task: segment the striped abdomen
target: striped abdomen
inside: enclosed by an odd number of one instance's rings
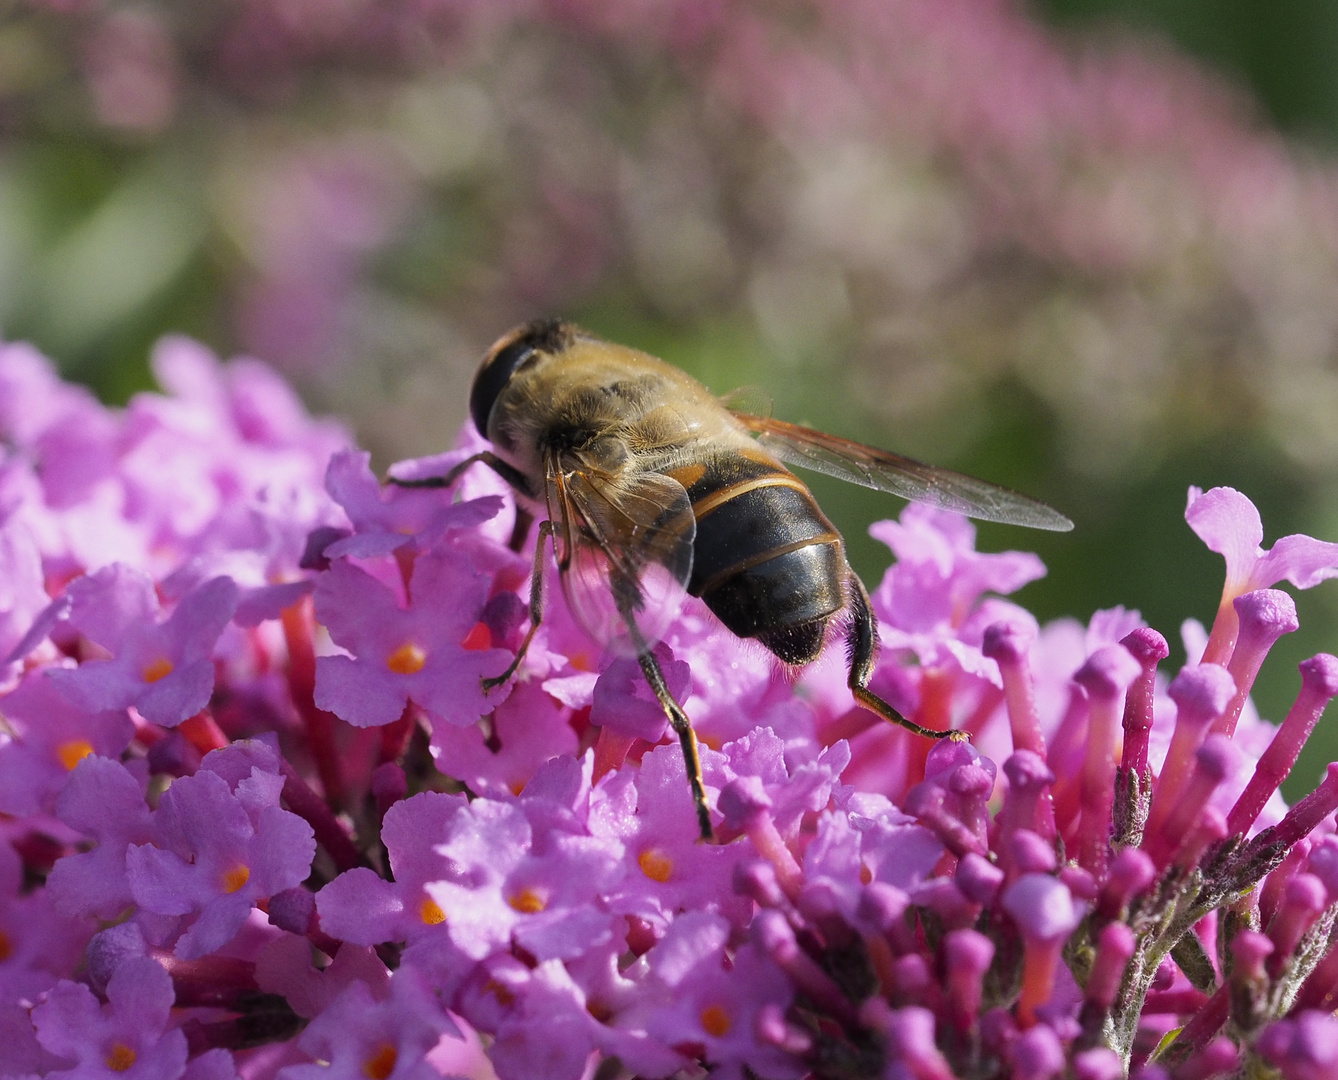
[[[801,480],[759,452],[756,457],[746,451],[713,456],[710,460],[682,466],[668,473],[686,487],[696,518],[693,571],[687,591],[701,598],[735,635],[757,639],[786,663],[805,665],[818,657],[828,619],[845,606],[843,584],[845,569],[842,541]]]

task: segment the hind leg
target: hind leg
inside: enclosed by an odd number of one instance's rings
[[[888,703],[868,689],[877,653],[877,632],[867,592],[861,580],[852,571],[847,576],[851,621],[847,636],[847,649],[849,668],[848,684],[857,702],[873,713],[918,735],[935,740],[946,738],[956,741],[969,741],[968,733],[956,730],[940,731],[927,728],[917,724],[905,717]]]

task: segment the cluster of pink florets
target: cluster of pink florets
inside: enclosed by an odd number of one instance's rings
[[[1281,579],[1303,588],[1338,573],[1338,546],[1295,535],[1265,551],[1254,506],[1233,490],[1191,491],[1188,523],[1228,563],[1223,602],[1210,633],[1186,624],[1187,667],[1164,679],[1165,638],[1123,609],[1041,627],[1005,595],[1045,572],[1034,555],[979,553],[964,520],[919,506],[873,529],[898,558],[872,595],[885,651],[872,687],[920,725],[970,730],[974,743],[929,742],[883,723],[852,704],[838,650],[794,680],[690,600],[656,649],[670,688],[696,724],[717,842],[701,843],[679,748],[634,661],[600,656],[555,598],[516,679],[489,691],[481,680],[506,670],[527,627],[528,556],[509,547],[514,507],[497,477],[476,468],[451,492],[383,487],[339,429],[310,420],[280,381],[253,362],[221,366],[199,346],[178,339],[159,346],[154,366],[167,395],[142,395],[117,412],[57,379],[44,359],[20,345],[0,350],[0,961],[0,1074],[177,1079],[458,1076],[576,1080],[614,1059],[635,1076],[806,1077],[1020,1078],[1210,1077],[1262,1062],[1303,1080],[1338,1069],[1338,951],[1331,951],[1338,905],[1338,768],[1289,811],[1276,791],[1338,684],[1338,658],[1307,659],[1296,704],[1276,733],[1255,716],[1248,691],[1273,642],[1298,624]],[[406,465],[402,475],[441,474],[476,445]]]

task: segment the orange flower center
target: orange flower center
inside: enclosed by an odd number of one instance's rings
[[[367,1080],[386,1080],[393,1073],[398,1057],[396,1048],[388,1043],[382,1043],[376,1052],[365,1060],[362,1071]]]
[[[250,873],[249,867],[244,864],[238,864],[223,874],[221,883],[224,892],[228,894],[235,893],[245,885],[249,879]]]
[[[638,865],[647,877],[660,883],[665,883],[671,878],[674,868],[674,864],[672,858],[661,850],[653,847],[645,849],[638,857]]]
[[[412,642],[406,642],[391,653],[386,660],[387,667],[394,673],[402,675],[410,675],[419,672],[425,665],[427,654],[420,646]]]
[[[525,888],[510,897],[508,902],[511,907],[518,912],[528,914],[540,913],[545,910],[547,902],[546,898],[538,892],[529,888]]]
[[[62,766],[68,771],[74,769],[76,765],[86,757],[93,753],[93,746],[86,739],[73,739],[59,744],[56,748],[56,755]]]
[[[152,684],[171,674],[174,669],[171,661],[165,657],[158,657],[144,666],[141,675],[144,682]]]
[[[731,1017],[725,1008],[718,1004],[713,1004],[702,1009],[699,1016],[702,1026],[706,1033],[715,1038],[720,1038],[728,1033],[732,1025]]]

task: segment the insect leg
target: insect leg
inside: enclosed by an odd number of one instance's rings
[[[546,541],[551,537],[553,530],[552,522],[546,520],[540,524],[537,537],[535,555],[532,572],[529,611],[531,623],[513,661],[504,672],[497,676],[484,678],[482,684],[485,691],[505,683],[515,674],[542,620],[543,598],[542,580],[543,572],[543,559]]]
[[[610,581],[616,603],[637,651],[637,658],[647,683],[661,705],[679,740],[696,810],[702,841],[713,842],[714,836],[706,801],[698,743],[689,718],[668,689],[663,673],[649,645],[636,622],[634,613],[640,598],[639,585],[621,575],[614,575]]]
[[[867,592],[861,580],[851,571],[847,576],[851,622],[847,638],[847,650],[850,667],[848,684],[857,702],[880,717],[897,724],[916,734],[935,740],[946,738],[956,741],[966,741],[970,737],[964,732],[956,730],[940,731],[927,728],[913,722],[867,688],[873,673],[873,667],[877,652],[877,632]]]
[[[513,551],[519,553],[523,547],[534,520],[534,514],[518,502],[515,509],[515,518],[511,537],[508,542],[509,548]],[[538,546],[542,547],[542,536]]]
[[[472,464],[481,462],[488,465],[512,487],[523,494],[533,497],[535,493],[531,489],[530,483],[523,473],[490,451],[482,451],[458,463],[442,476],[410,479],[387,478],[389,483],[408,488],[442,488],[451,486]]]
[[[659,701],[680,741],[697,814],[701,837],[705,842],[712,842],[714,837],[705,795],[697,740],[689,719],[668,690],[662,671],[653,653],[647,649],[638,653],[638,660],[647,682]]]

